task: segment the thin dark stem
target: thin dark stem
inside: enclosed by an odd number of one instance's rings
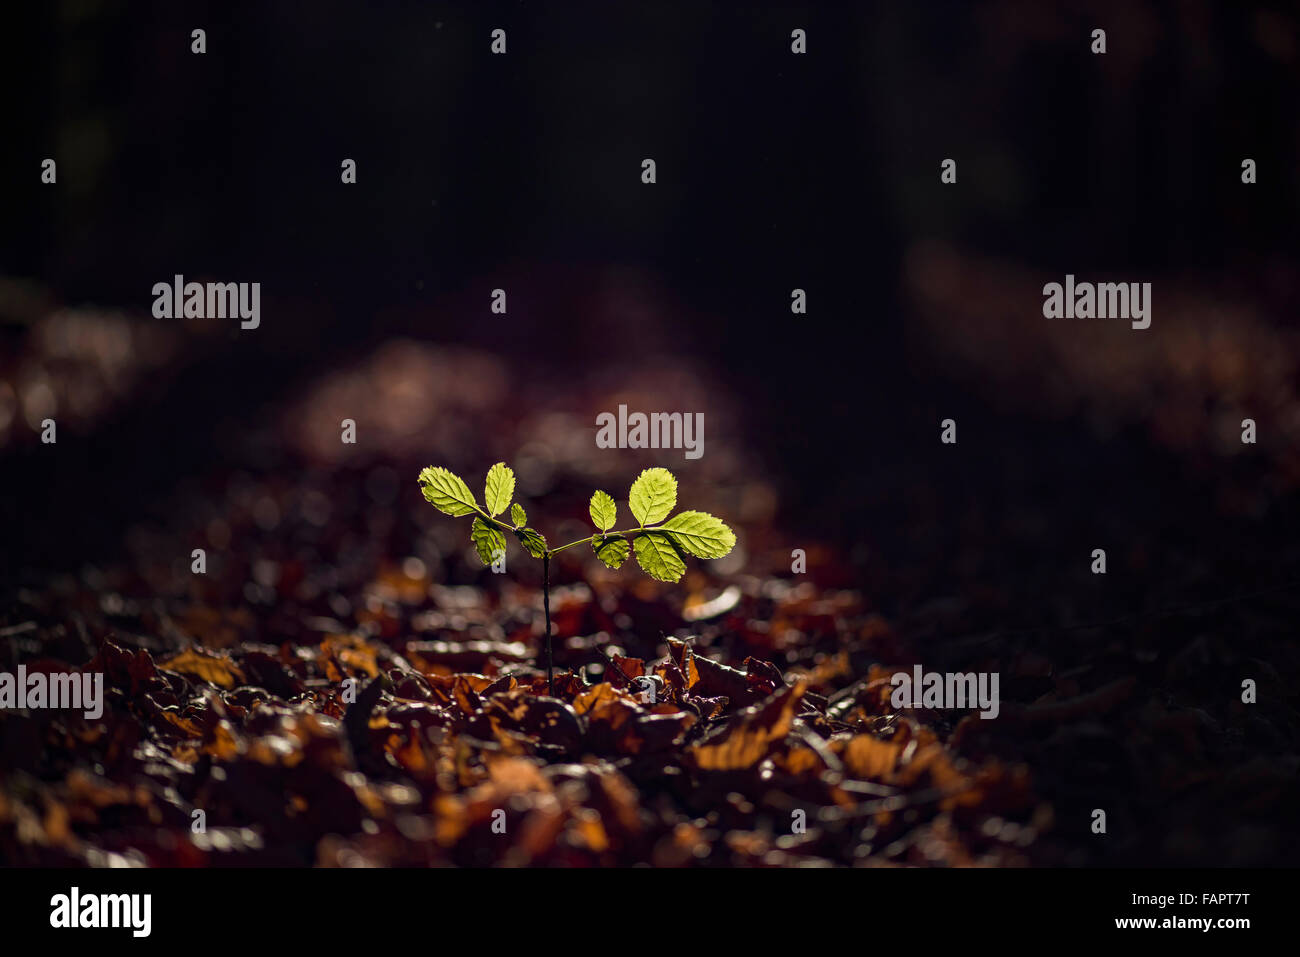
[[[551,627],[549,607],[549,564],[550,556],[547,552],[543,557],[543,600],[546,632],[545,636],[548,688],[548,695],[554,697]]]

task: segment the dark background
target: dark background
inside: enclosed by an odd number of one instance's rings
[[[242,333],[231,322],[86,427],[61,431],[57,468],[20,420],[3,434],[3,567],[17,580],[115,554],[122,532],[182,479],[227,463],[215,423],[251,421],[322,373],[399,336],[491,350],[559,395],[595,368],[685,354],[743,409],[745,445],[780,492],[778,523],[796,541],[823,541],[919,647],[935,637],[1040,645],[1063,669],[1150,641],[1158,656],[1204,639],[1212,651],[1183,687],[1150,677],[1152,696],[1220,706],[1237,696],[1242,669],[1222,668],[1253,657],[1294,678],[1295,309],[1299,303],[1296,10],[1288,4],[30,4],[9,9],[0,273],[29,291],[0,302],[0,356],[23,356],[34,317],[58,305],[148,316],[151,286],[180,272],[188,279],[262,282],[262,328]],[[1129,331],[1126,323],[1045,328],[1040,289],[1067,274],[1154,284],[1153,328]],[[1283,795],[1295,795],[1295,682],[1279,681],[1273,728],[1232,733],[1226,747],[1241,760],[1269,754]],[[648,310],[611,315],[599,293],[621,276],[637,276]],[[1084,772],[1076,760],[1038,768],[1065,802]],[[1294,852],[1294,830],[1266,833],[1246,862]],[[1260,445],[1223,444],[1215,438],[1251,414],[1259,423]],[[1207,863],[1239,862],[1213,838],[1181,856]],[[1144,862],[1167,852],[1152,799]],[[1089,551],[1108,547],[1113,567],[1105,580],[1088,574]],[[1140,395],[1116,390],[1099,368],[1151,385]],[[1212,358],[1242,342],[1242,361],[1222,376]],[[959,421],[959,445],[942,447],[939,419]],[[39,162],[58,159],[58,187],[41,186]],[[506,316],[488,312],[489,290],[508,288]],[[790,55],[790,29],[808,30],[809,54]],[[939,162],[958,159],[958,185],[939,183]],[[790,289],[805,288],[809,315],[790,314]],[[964,651],[932,645],[935,663],[962,663]],[[339,183],[340,160],[358,161],[358,185]],[[190,54],[190,29],[207,29],[207,55]],[[1240,183],[1240,159],[1259,163],[1259,184]],[[1105,57],[1089,53],[1091,29],[1109,32]],[[491,56],[489,31],[509,34],[507,56]],[[640,159],[658,162],[658,184],[640,183]],[[1252,357],[1277,358],[1266,379]]]
[[[814,6],[644,5],[380,5],[369,12],[346,5],[82,3],[20,6],[11,39],[20,94],[11,97],[3,261],[9,274],[39,280],[62,302],[147,311],[151,284],[176,272],[261,280],[268,322],[189,374],[154,427],[169,434],[169,455],[146,457],[155,476],[202,452],[204,402],[257,404],[364,345],[398,333],[477,344],[525,358],[561,382],[576,369],[642,352],[644,338],[593,313],[589,292],[599,268],[626,263],[651,271],[687,308],[658,311],[659,340],[702,359],[755,409],[755,442],[773,442],[774,467],[794,490],[815,488],[831,471],[868,480],[879,464],[946,454],[932,439],[941,408],[981,430],[982,459],[1000,458],[998,442],[1027,442],[1023,422],[986,420],[967,390],[949,391],[907,349],[900,260],[911,243],[938,238],[1047,272],[1148,278],[1181,271],[1283,310],[1295,306],[1296,111],[1295,21],[1283,5],[1035,4],[888,4],[839,9]],[[479,305],[504,279],[529,306],[483,323],[446,304],[458,295]],[[45,190],[30,173],[46,155],[58,156],[61,186]],[[795,510],[827,534],[868,519],[823,521],[811,498]],[[510,54],[495,58],[481,50],[495,25],[508,28]],[[1261,164],[1260,184],[1243,190],[1238,163],[1247,154]],[[1110,53],[1093,57],[1086,38],[1095,24],[1108,27]],[[789,55],[792,24],[810,31],[810,55]],[[1285,280],[1263,289],[1254,279],[1284,255]],[[940,186],[938,162],[959,158],[959,186]],[[648,189],[638,179],[643,156],[657,159],[660,183]],[[358,160],[359,184],[340,190],[339,160]],[[810,314],[790,315],[789,289],[809,289]],[[210,53],[192,56],[187,33],[202,23]],[[1079,447],[1078,432],[1055,428],[1064,455]],[[1041,302],[1014,303],[1034,321]]]

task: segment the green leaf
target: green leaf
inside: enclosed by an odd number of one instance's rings
[[[634,516],[643,527],[659,522],[666,518],[676,504],[677,482],[673,474],[663,468],[645,469],[630,487],[629,504]]]
[[[505,511],[510,505],[515,490],[515,477],[513,471],[502,462],[493,465],[487,474],[485,492],[485,501],[488,513],[493,517]]]
[[[714,559],[722,557],[729,553],[735,545],[736,537],[730,528],[719,519],[707,513],[696,511],[685,511],[675,515],[659,527],[670,531],[674,541],[681,549],[699,558]]]
[[[603,532],[609,531],[615,525],[617,508],[615,501],[609,494],[601,490],[597,490],[591,497],[589,510],[593,522],[598,529]]]
[[[477,502],[466,484],[460,477],[442,467],[427,467],[418,474],[424,497],[437,508],[448,515],[457,516],[472,514],[476,511]]]
[[[524,508],[518,503],[514,503],[511,507],[511,517],[513,524],[520,527],[525,526],[527,522],[527,517]]]
[[[506,543],[504,536],[501,531],[485,523],[482,518],[476,516],[471,527],[471,539],[480,557],[485,565],[490,565],[505,551]]]
[[[666,582],[674,582],[679,581],[686,569],[685,563],[677,548],[668,535],[655,532],[639,535],[634,542],[634,548],[637,561],[641,568],[654,579]]]
[[[627,540],[605,536],[592,540],[592,547],[597,557],[608,567],[612,569],[618,569],[627,559],[630,550]]]
[[[525,549],[533,558],[542,558],[547,550],[547,544],[545,538],[534,529],[530,528],[514,529],[515,534]]]

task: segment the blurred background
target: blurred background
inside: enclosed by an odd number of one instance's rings
[[[122,4],[82,1],[26,5],[13,11],[0,262],[0,569],[11,597],[72,575],[84,588],[110,589],[105,569],[130,566],[150,588],[177,588],[197,541],[228,565],[226,604],[256,603],[297,549],[375,565],[417,556],[434,581],[473,583],[484,577],[419,497],[413,477],[428,463],[476,476],[500,458],[516,466],[528,511],[554,541],[579,523],[593,483],[621,497],[641,467],[664,464],[679,475],[684,503],[732,517],[742,545],[716,574],[788,575],[790,549],[805,548],[820,587],[853,589],[930,668],[1019,668],[1004,696],[1085,695],[1136,677],[1115,706],[993,748],[1026,763],[1068,827],[1039,863],[1295,863],[1297,782],[1296,483],[1300,477],[1297,357],[1300,17],[1288,3],[1039,3],[731,4]],[[1152,327],[1042,318],[1042,284],[1064,277],[1153,283]],[[596,450],[595,415],[628,409],[704,412],[705,456]],[[261,328],[242,331],[235,320],[153,320],[151,287],[179,273],[194,281],[261,282]],[[1121,839],[1090,843],[1082,820],[1103,797],[1119,809]],[[1243,676],[1265,688],[1255,709],[1238,704]],[[957,420],[958,445],[939,444],[942,418]],[[357,421],[358,445],[339,443],[340,419]],[[490,31],[507,30],[507,56],[489,54]],[[1088,572],[1096,547],[1108,549],[1108,575]],[[39,183],[43,158],[58,160],[57,185]],[[58,421],[57,447],[38,440],[45,417]],[[793,28],[807,30],[808,55],[790,54]],[[207,54],[190,54],[190,30],[207,30]],[[807,290],[808,314],[790,313],[791,289]],[[940,184],[940,162],[957,159],[957,184]],[[1258,444],[1240,444],[1244,417],[1258,422]],[[1257,161],[1258,184],[1241,184],[1242,159]],[[489,311],[492,289],[507,290],[507,314]],[[339,182],[343,158],[357,161],[356,185]],[[1096,27],[1107,30],[1107,54],[1088,52]],[[640,182],[645,157],[657,161],[657,184]],[[289,516],[318,538],[288,536]]]

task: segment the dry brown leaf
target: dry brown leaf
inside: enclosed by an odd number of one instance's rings
[[[882,740],[866,734],[859,734],[848,740],[843,749],[842,758],[847,772],[856,779],[876,781],[888,781],[893,774],[902,753],[903,746],[895,742]]]
[[[192,648],[157,663],[159,669],[196,677],[227,690],[233,689],[236,685],[246,683],[244,672],[229,659]]]
[[[708,770],[736,770],[750,767],[765,757],[773,743],[782,739],[790,732],[796,707],[806,691],[806,685],[801,682],[794,686],[781,690],[762,705],[741,713],[740,720],[731,724],[718,740],[693,746],[690,751],[698,767]]]

